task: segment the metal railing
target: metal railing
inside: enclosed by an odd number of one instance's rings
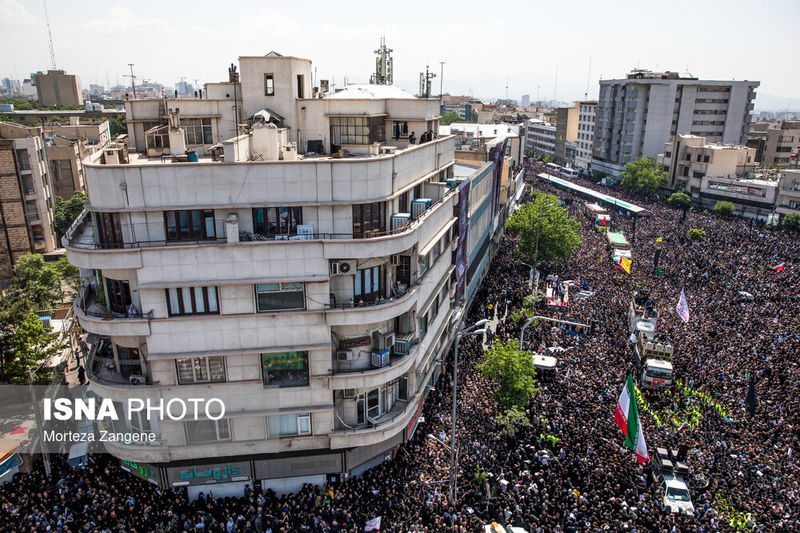
[[[84,315],[96,318],[107,319],[152,319],[152,310],[146,313],[142,313],[138,311],[132,312],[126,311],[125,313],[113,312],[99,305],[93,306],[93,304],[98,303],[97,292],[94,284],[89,284],[81,287],[75,301],[75,305]]]

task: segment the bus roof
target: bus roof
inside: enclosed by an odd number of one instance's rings
[[[612,246],[630,246],[627,240],[622,232],[615,232],[609,231],[607,234],[607,238],[609,242]]]
[[[555,357],[543,355],[534,355],[533,358],[534,366],[538,368],[545,369],[554,369],[556,366],[558,361]]]

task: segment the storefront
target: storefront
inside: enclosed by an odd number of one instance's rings
[[[237,497],[243,496],[244,490],[247,485],[252,486],[252,470],[250,461],[238,461],[221,463],[190,465],[166,468],[166,478],[168,487],[186,487],[189,499],[194,500],[201,493],[212,493],[216,497],[232,496]]]
[[[159,468],[145,463],[138,463],[131,461],[121,460],[120,467],[122,470],[128,472],[138,478],[143,479],[157,486],[161,486],[159,472]]]
[[[304,483],[323,486],[329,475],[337,475],[343,473],[343,453],[329,453],[311,455],[255,460],[254,464],[255,478],[261,482],[263,490],[270,489],[279,494],[283,494],[298,491]]]

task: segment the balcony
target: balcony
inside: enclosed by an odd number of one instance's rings
[[[152,317],[151,311],[145,314],[138,312],[117,313],[110,311],[100,303],[97,297],[96,290],[93,285],[87,285],[81,288],[74,304],[74,310],[81,326],[88,331],[99,335],[112,336],[145,336],[150,335],[150,326],[149,322]]]
[[[408,311],[417,301],[418,294],[421,289],[420,285],[410,287],[402,296],[397,298],[381,299],[370,305],[358,306],[351,304],[338,304],[329,308],[326,312],[328,325],[332,327],[375,323],[392,319]]]
[[[344,389],[362,389],[379,386],[379,385],[393,380],[408,372],[418,357],[421,344],[417,340],[407,354],[392,356],[388,365],[380,368],[359,369],[351,370],[334,368],[333,374],[330,379],[330,387],[335,390]]]

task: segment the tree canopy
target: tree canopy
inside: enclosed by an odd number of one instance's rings
[[[800,213],[790,213],[785,216],[782,222],[783,227],[792,230],[796,231],[800,231]]]
[[[580,246],[582,239],[579,233],[580,223],[574,218],[569,217],[567,210],[557,204],[558,200],[554,195],[540,193],[535,196],[535,201],[527,203],[509,217],[506,226],[511,234],[521,236],[518,251],[531,265],[534,261],[538,228],[539,235],[538,259],[543,261],[554,262],[566,259]]]
[[[684,210],[688,210],[691,206],[691,198],[687,194],[680,192],[675,193],[671,194],[667,202],[674,207]]]
[[[625,165],[625,170],[621,175],[622,180],[621,183],[622,187],[633,189],[646,196],[651,196],[657,192],[659,188],[668,183],[668,174],[661,169],[653,158],[640,157],[635,160]]]
[[[527,406],[530,399],[540,390],[536,385],[536,373],[531,352],[520,349],[518,340],[512,340],[504,345],[500,340],[496,340],[484,353],[484,362],[478,365],[477,369],[482,372],[485,377],[498,383],[496,398],[500,405],[507,410],[516,407],[524,410]]]
[[[723,218],[727,218],[732,214],[735,209],[735,205],[731,202],[725,201],[717,201],[713,208],[713,213]]]
[[[59,241],[82,211],[85,203],[87,199],[87,195],[81,191],[76,191],[70,199],[66,200],[60,196],[56,196],[54,211],[54,227]]]
[[[459,120],[459,113],[450,111],[452,112],[447,112],[440,116],[440,125],[448,125]]]
[[[8,298],[14,301],[26,302],[30,310],[44,310],[53,308],[56,304],[61,303],[66,296],[65,289],[70,287],[76,288],[79,281],[79,273],[78,268],[70,264],[65,257],[53,262],[46,262],[41,254],[28,254],[19,258],[13,269],[13,277],[8,292]]]

